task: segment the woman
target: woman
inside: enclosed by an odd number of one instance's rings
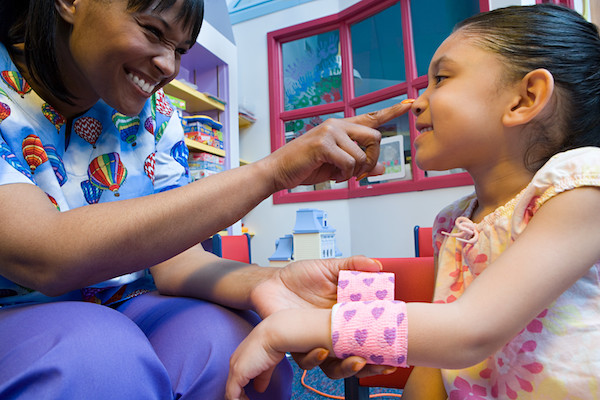
[[[258,320],[252,310],[264,317],[287,306],[328,307],[333,302],[338,269],[378,269],[376,262],[364,258],[296,263],[283,269],[260,268],[218,258],[204,251],[199,242],[236,221],[273,192],[303,184],[382,172],[382,166],[376,164],[380,135],[373,128],[405,111],[406,105],[344,120],[331,120],[256,163],[188,184],[187,155],[180,122],[160,89],[178,74],[181,56],[194,44],[200,28],[203,10],[202,0],[13,0],[0,4],[1,65],[0,182],[1,221],[0,268],[2,294],[0,314],[0,398],[141,398],[223,398],[229,356]],[[276,383],[259,399],[289,397],[289,365],[283,363],[274,377]],[[363,359],[356,358],[326,367],[330,376],[339,377],[355,373],[365,365]],[[307,368],[320,364],[328,352],[316,349],[298,361]]]

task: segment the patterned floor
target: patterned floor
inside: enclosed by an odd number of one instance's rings
[[[321,392],[334,397],[329,397],[320,395],[304,387],[301,383],[301,378],[303,372],[291,358],[289,358],[290,362],[294,371],[294,379],[291,400],[324,400],[329,398],[344,399],[344,384],[343,380],[330,380],[320,369],[316,368],[308,372],[305,378],[305,383],[309,386]],[[384,396],[383,393],[390,393],[399,394],[403,391],[397,389],[379,388],[370,388],[371,396],[378,394],[377,399],[389,400],[392,399],[398,399],[398,397]]]

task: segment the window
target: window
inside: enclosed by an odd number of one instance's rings
[[[574,1],[572,0],[536,0],[536,4],[547,3],[560,5],[571,8],[574,8]]]
[[[451,32],[456,23],[469,16],[489,9],[487,0],[364,0],[338,14],[268,33],[271,116],[272,147],[273,151],[328,118],[351,116],[383,108],[408,98],[415,98],[426,88],[428,64],[438,46]],[[473,184],[470,178],[463,170],[437,172],[423,171],[414,165],[412,154],[412,141],[416,134],[413,115],[406,114],[380,127],[383,138],[380,159],[386,167],[386,173],[379,177],[341,183],[329,182],[279,192],[274,195],[274,203],[284,203],[351,198]]]

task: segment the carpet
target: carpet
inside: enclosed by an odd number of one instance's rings
[[[344,399],[344,379],[334,380],[329,378],[317,367],[312,370],[308,371],[304,382],[309,386],[335,398]],[[322,400],[330,398],[319,394],[303,386],[301,380],[303,372],[294,361],[291,357],[287,357],[294,371],[294,376],[291,400]],[[393,399],[398,399],[397,395],[401,394],[402,390],[398,389],[382,388],[370,388],[371,397],[377,394],[377,398],[386,400]],[[389,396],[384,396],[385,393],[391,393],[396,395],[395,397]]]

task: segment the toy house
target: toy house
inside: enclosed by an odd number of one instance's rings
[[[335,239],[335,230],[327,224],[327,215],[325,211],[314,209],[298,209],[296,217],[296,222],[293,230],[293,234],[284,236],[277,240],[275,253],[269,259],[271,266],[277,266],[284,265],[292,261],[311,259],[323,259],[339,257],[343,256],[337,249]]]

